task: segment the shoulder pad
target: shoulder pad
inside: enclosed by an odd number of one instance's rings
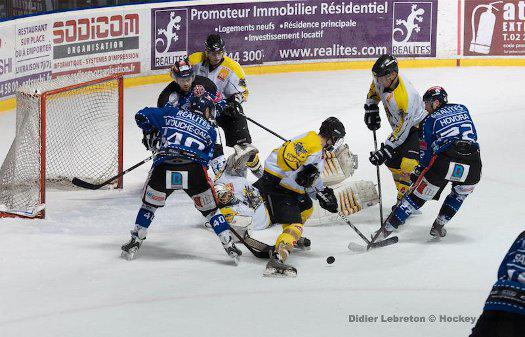
[[[221,65],[228,68],[232,70],[240,80],[245,78],[245,74],[243,68],[240,66],[241,65],[229,57],[225,56],[223,61]]]
[[[198,64],[199,63],[203,62],[204,58],[204,53],[202,52],[195,52],[197,53],[192,53],[189,57],[189,61],[192,66],[194,66]]]

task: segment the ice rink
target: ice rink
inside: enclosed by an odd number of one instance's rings
[[[24,220],[0,219],[0,337],[38,337],[255,336],[332,336],[374,337],[385,336],[414,337],[468,336],[473,325],[458,318],[478,317],[496,276],[500,261],[515,238],[524,228],[525,207],[524,203],[525,184],[522,172],[525,159],[523,88],[525,68],[448,68],[404,69],[401,61],[401,70],[422,93],[431,85],[442,85],[448,92],[450,102],[465,104],[470,110],[478,131],[483,163],[482,180],[456,217],[447,225],[449,235],[440,242],[430,242],[428,233],[442,202],[429,202],[422,208],[423,214],[410,219],[398,233],[400,241],[395,245],[366,252],[351,251],[347,247],[350,242],[361,244],[361,240],[347,225],[339,223],[305,228],[304,235],[312,239],[312,251],[293,254],[288,261],[299,269],[296,279],[262,278],[265,261],[256,259],[245,249],[239,266],[233,266],[215,235],[202,227],[203,219],[186,196],[177,193],[159,210],[136,260],[129,262],[120,258],[120,246],[127,240],[139,206],[141,189],[149,168],[147,164],[125,176],[125,188],[120,191],[50,191],[47,195],[47,220]],[[291,137],[310,130],[317,130],[325,117],[336,116],[345,124],[350,150],[359,155],[360,164],[354,179],[376,180],[375,167],[368,162],[368,153],[373,147],[373,136],[363,123],[363,104],[371,78],[370,71],[349,71],[281,74],[247,77],[251,95],[245,109],[248,115],[286,137]],[[124,166],[128,167],[148,156],[141,142],[142,135],[134,122],[134,113],[146,105],[154,106],[165,83],[125,89],[125,137]],[[0,113],[0,161],[4,158],[14,136],[15,112]],[[375,206],[352,216],[353,222],[365,233],[372,233],[379,225],[379,209]],[[280,140],[251,124],[252,136],[263,157],[280,144]],[[382,166],[383,198],[385,213],[395,202],[395,188],[389,171]],[[255,237],[272,244],[281,229],[273,228],[262,232],[254,232]],[[379,138],[384,141],[390,130],[383,111]],[[377,317],[377,322],[351,322],[350,315]],[[382,322],[399,316],[408,317],[417,322]],[[330,254],[337,259],[331,266],[325,262]]]

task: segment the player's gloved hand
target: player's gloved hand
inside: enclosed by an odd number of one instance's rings
[[[419,178],[423,170],[423,168],[418,165],[418,166],[415,167],[413,172],[411,173],[410,178],[411,185],[415,184]]]
[[[392,158],[394,152],[392,147],[388,145],[386,145],[382,143],[380,149],[374,152],[370,152],[370,154],[369,161],[374,165],[378,166],[382,164],[388,160]]]
[[[157,149],[159,143],[159,139],[157,131],[154,128],[150,133],[144,132],[143,135],[142,142],[148,151],[152,151]]]
[[[365,123],[370,130],[373,131],[378,130],[380,127],[381,119],[379,113],[379,108],[377,104],[365,104],[364,106],[365,112],[364,119]]]
[[[226,103],[225,107],[220,112],[224,115],[231,117],[235,117],[239,114],[243,114],[243,109],[241,103],[240,103],[235,100],[228,100]]]
[[[307,188],[311,187],[320,174],[316,166],[312,164],[308,164],[308,165],[303,166],[302,170],[298,172],[295,180],[298,185]]]
[[[337,213],[338,209],[338,204],[337,199],[334,193],[333,189],[329,188],[330,187],[325,187],[322,191],[318,191],[316,195],[317,198],[321,207],[326,210],[332,213]]]

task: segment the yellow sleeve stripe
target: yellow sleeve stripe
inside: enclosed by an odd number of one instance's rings
[[[403,80],[400,75],[399,78],[399,84],[397,87],[394,91],[394,98],[398,108],[405,115],[408,111],[408,94]]]
[[[240,80],[245,79],[245,74],[243,68],[235,61],[227,56],[224,56],[224,60],[222,64],[220,64],[232,70]]]
[[[202,52],[195,52],[189,56],[189,61],[191,65],[195,65],[195,64],[203,62],[204,58],[204,53]]]
[[[408,112],[408,94],[403,80],[401,76],[399,76],[399,84],[392,94],[394,94],[394,98],[401,116],[400,120],[397,126],[393,132],[394,137],[398,137],[398,135],[401,131],[404,125],[405,121],[405,117]]]
[[[380,98],[378,94],[377,93],[374,82],[372,81],[367,97],[368,99],[372,99],[378,102],[380,101]]]
[[[291,186],[286,184],[281,181],[279,184],[281,186],[287,189],[295,192],[301,194],[305,194],[305,191],[303,190],[297,189]]]

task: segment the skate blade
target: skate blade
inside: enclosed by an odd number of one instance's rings
[[[230,255],[231,258],[235,266],[238,266],[240,264],[240,260],[239,256],[232,256]]]
[[[296,277],[297,275],[297,271],[295,270],[279,270],[275,268],[266,268],[266,269],[263,274],[264,277],[284,278]]]
[[[310,251],[311,249],[311,247],[309,246],[295,246],[294,249],[300,251]]]
[[[136,254],[132,253],[131,253],[123,251],[121,253],[121,258],[126,259],[124,260],[130,261],[134,259],[134,255]]]

